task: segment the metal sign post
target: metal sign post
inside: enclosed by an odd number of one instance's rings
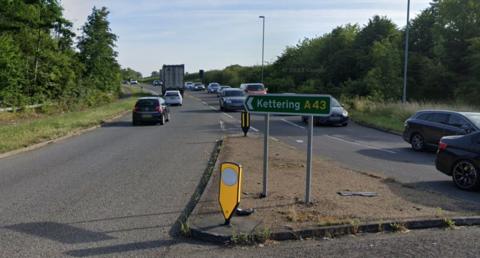
[[[303,94],[294,94],[290,95],[280,94],[267,94],[265,95],[249,95],[245,101],[245,109],[251,113],[265,114],[264,150],[263,183],[263,188],[262,197],[267,197],[268,175],[268,152],[269,148],[268,144],[269,132],[269,126],[270,114],[277,114],[300,115],[309,116],[308,134],[306,179],[305,202],[307,204],[311,202],[311,184],[313,137],[313,120],[314,116],[329,116],[331,112],[331,95]]]

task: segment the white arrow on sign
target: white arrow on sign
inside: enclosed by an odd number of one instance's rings
[[[247,109],[249,110],[253,110],[252,101],[253,101],[253,97],[248,97],[246,105],[247,105]]]

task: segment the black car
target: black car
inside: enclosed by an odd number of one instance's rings
[[[143,122],[158,123],[162,125],[166,122],[170,120],[170,115],[169,110],[166,104],[164,99],[160,97],[144,97],[138,99],[132,112],[132,121],[133,125],[137,125]]]
[[[479,131],[480,125],[480,113],[445,111],[420,111],[405,121],[405,126],[403,134],[403,139],[411,144],[412,148],[417,151],[423,150],[429,147],[436,147],[439,141],[443,136],[456,135],[463,135]]]
[[[449,136],[441,138],[439,144],[435,163],[438,170],[448,175],[452,176],[453,181],[459,189],[468,190],[477,190],[480,186],[480,172],[479,168],[480,162],[480,132],[476,132],[465,136]]]

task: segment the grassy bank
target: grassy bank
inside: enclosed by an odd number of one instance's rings
[[[416,112],[420,110],[432,109],[437,110],[447,110],[464,111],[479,112],[480,108],[459,104],[451,103],[411,102],[404,104],[400,102],[375,102],[360,98],[356,98],[352,99],[348,99],[343,101],[347,107],[352,119],[355,121],[378,128],[398,133],[403,132],[404,124],[405,120],[407,119]]]
[[[102,121],[113,117],[131,109],[135,102],[136,98],[133,97],[125,99],[119,100],[112,103],[80,111],[70,112],[37,118],[32,121],[22,120],[13,124],[0,125],[0,153],[2,153],[29,146],[34,144],[64,136],[73,132],[100,124]]]

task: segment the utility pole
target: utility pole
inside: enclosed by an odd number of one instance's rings
[[[261,81],[263,84],[264,80],[264,50],[265,34],[265,16],[259,16],[260,20],[261,18],[263,22],[263,26],[262,41],[262,60]]]
[[[404,75],[403,92],[402,103],[406,103],[407,99],[407,86],[408,66],[408,62],[409,42],[409,35],[410,23],[409,19],[410,13],[410,0],[408,0],[407,11],[407,23],[406,27],[405,46],[405,51],[404,70]]]

